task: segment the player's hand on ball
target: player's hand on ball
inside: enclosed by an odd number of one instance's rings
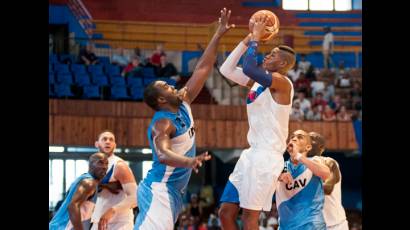
[[[252,35],[253,40],[258,41],[260,41],[261,37],[264,36],[265,32],[265,28],[267,20],[267,16],[265,15],[261,15],[263,16],[256,17],[255,20],[253,28]]]
[[[217,33],[220,37],[221,36],[226,33],[230,29],[235,27],[235,24],[230,24],[229,26],[229,21],[231,13],[231,10],[227,11],[227,10],[228,9],[224,8],[220,11],[221,15],[220,18],[218,20],[219,25],[217,29]]]
[[[211,155],[208,154],[208,152],[205,152],[199,155],[194,158],[193,159],[192,166],[191,166],[193,170],[194,170],[196,174],[197,173],[199,172],[198,168],[202,166],[203,162],[202,164],[203,161],[207,161],[211,159]]]

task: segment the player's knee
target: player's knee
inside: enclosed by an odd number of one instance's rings
[[[221,220],[221,221],[225,222],[226,221],[233,220],[231,219],[235,220],[236,216],[235,215],[236,212],[235,211],[230,209],[230,208],[223,206],[219,209],[218,213]]]

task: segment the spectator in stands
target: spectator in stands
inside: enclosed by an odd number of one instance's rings
[[[324,79],[325,88],[323,92],[323,96],[324,100],[328,101],[332,99],[331,98],[335,95],[335,88],[333,84],[332,85],[332,80],[330,79]]]
[[[133,52],[134,50],[134,52],[132,56],[133,57],[135,56],[139,58],[141,64],[144,65],[148,62],[145,60],[145,56],[143,56],[139,47],[135,47],[137,48],[134,48]]]
[[[342,104],[341,96],[339,95],[334,95],[336,96],[332,97],[330,101],[328,101],[328,104],[332,110],[336,111],[337,112],[339,111],[343,103]]]
[[[306,74],[311,67],[311,62],[306,59],[306,54],[301,54],[301,59],[298,64],[298,68],[304,73]]]
[[[322,112],[322,117],[323,121],[334,121],[336,120],[336,116],[334,111],[333,111],[329,105],[326,105],[323,114]]]
[[[310,108],[306,115],[306,120],[313,121],[320,121],[322,117],[322,112],[320,111],[321,105],[317,105],[319,106],[314,106],[311,110]]]
[[[202,216],[203,211],[199,201],[198,196],[197,194],[192,194],[191,197],[190,203],[188,204],[187,211],[189,215],[195,218],[201,218]]]
[[[300,104],[297,102],[293,104],[290,116],[290,120],[297,121],[303,121],[304,119],[304,113],[302,109],[300,108]]]
[[[300,73],[299,77],[296,81],[294,85],[295,90],[299,91],[303,91],[304,92],[306,96],[310,95],[310,81],[307,79],[306,78],[304,73]]]
[[[176,68],[175,65],[167,61],[167,57],[166,54],[164,54],[160,56],[160,63],[158,67],[156,69],[156,75],[159,77],[164,77],[174,79],[177,83],[180,79],[180,77]]]
[[[339,111],[336,116],[337,121],[351,121],[351,116],[348,112],[347,114],[346,108],[345,106],[341,106]]]
[[[189,219],[187,215],[185,214],[181,214],[179,219],[179,223],[177,229],[178,230],[187,230],[188,228],[189,223]]]
[[[322,81],[322,76],[319,75],[316,79],[317,80],[313,80],[310,85],[311,87],[311,94],[313,98],[315,96],[317,92],[322,92],[322,94],[325,89],[325,84],[323,80]]]
[[[327,101],[323,99],[323,94],[322,92],[318,92],[315,97],[314,97],[312,101],[312,105],[313,107],[319,105],[323,106],[322,107],[322,108],[326,108],[324,107],[328,105]]]
[[[161,61],[161,56],[165,54],[164,49],[163,51],[163,46],[162,44],[158,44],[156,47],[156,49],[152,55],[150,60],[150,64],[153,66],[158,67],[160,65]]]
[[[333,38],[333,34],[331,31],[331,27],[326,26],[325,28],[324,26],[324,31],[325,33],[322,45],[322,50],[324,61],[324,68],[327,69],[333,64],[331,56],[333,53],[333,49],[334,43]]]
[[[84,48],[80,50],[79,59],[79,64],[91,65],[98,64],[99,62],[98,58],[94,53],[94,46],[92,43],[88,43],[85,48],[84,50]]]
[[[120,47],[115,51],[117,52],[113,54],[111,60],[112,64],[115,64],[121,66],[122,68],[126,67],[129,63],[129,58],[125,55],[124,54],[124,49]]]
[[[346,72],[346,73],[341,74],[339,79],[338,78],[337,86],[341,88],[347,88],[351,87],[350,74]]]
[[[219,219],[218,212],[218,208],[215,208],[213,212],[213,213],[210,214],[208,221],[208,229],[211,230],[220,230],[221,228],[220,217]]]
[[[288,74],[288,77],[293,81],[291,82],[296,82],[296,81],[299,77],[301,72],[302,72],[299,67],[298,69],[298,64],[296,63],[292,69],[288,71],[287,76]]]
[[[357,97],[360,98],[362,97],[362,91],[360,82],[356,81],[353,84],[353,88],[351,89],[349,93],[350,93],[351,98]]]
[[[143,66],[140,62],[140,61],[139,57],[135,56],[132,59],[131,63],[128,64],[124,69],[122,73],[122,76],[127,77],[142,77],[143,73],[142,74]]]
[[[293,103],[299,103],[301,108],[305,114],[310,108],[311,106],[311,104],[309,100],[305,98],[305,93],[303,91],[299,91],[297,94],[297,98],[295,99]]]

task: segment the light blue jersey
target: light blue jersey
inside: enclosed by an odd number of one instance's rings
[[[68,191],[68,193],[65,199],[55,215],[53,217],[49,224],[49,230],[59,230],[72,229],[73,227],[70,221],[69,217],[68,206],[69,206],[77,188],[81,181],[85,179],[94,179],[92,175],[88,173],[84,173],[75,180],[71,185]],[[89,226],[93,204],[91,201],[84,201],[80,208],[81,210],[81,219],[83,222],[83,226]]]
[[[177,168],[161,164],[158,159],[152,134],[152,129],[155,123],[161,119],[169,119],[176,128],[176,134],[171,140],[171,149],[176,153],[190,157],[194,157],[196,153],[194,124],[190,107],[186,102],[183,102],[178,111],[174,113],[167,111],[156,111],[148,129],[148,138],[150,146],[153,152],[153,162],[152,169],[148,171],[147,176],[140,182],[137,193],[138,199],[138,206],[140,211],[136,219],[134,229],[167,229],[173,226],[183,206],[182,196],[185,191],[190,178],[192,169],[188,168]]]
[[[280,230],[322,230],[326,229],[326,226],[322,212],[323,211],[324,199],[323,183],[320,177],[313,175],[312,171],[307,168],[304,164],[300,163],[296,165],[286,160],[285,165],[287,166],[288,172],[293,176],[293,181],[290,185],[280,182],[276,191],[276,204],[278,208],[279,220],[279,226]]]

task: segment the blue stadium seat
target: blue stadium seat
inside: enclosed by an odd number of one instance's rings
[[[48,88],[49,86],[49,97],[54,97],[55,95],[52,89],[53,85],[52,87],[52,84],[49,84]]]
[[[72,92],[71,91],[70,85],[68,84],[60,83],[62,84],[56,84],[54,88],[55,88],[55,93],[57,97],[70,97],[74,96]]]
[[[135,86],[130,88],[130,94],[132,99],[135,100],[142,100],[143,98],[144,88],[142,87]]]
[[[128,99],[130,98],[127,93],[127,88],[124,86],[112,86],[111,89],[111,99]]]
[[[69,74],[62,74],[58,73],[57,76],[56,81],[59,83],[69,84],[73,84],[73,82],[72,75],[68,73]]]
[[[127,80],[127,85],[130,87],[137,86],[139,87],[143,87],[143,82],[142,78],[130,77],[128,77]]]
[[[151,78],[155,78],[156,76],[154,69],[155,68],[149,67],[144,67],[142,71],[143,72],[143,76],[146,77]]]
[[[94,98],[101,98],[101,94],[98,86],[90,85],[85,85],[83,88],[83,93],[82,97],[85,98],[89,99]]]
[[[72,63],[75,63],[76,59],[77,58],[73,55],[69,54],[61,54],[59,59],[61,63],[62,63],[68,60]]]
[[[100,63],[104,65],[112,63],[110,61],[110,57],[105,56],[101,56],[99,57],[98,58]]]
[[[116,86],[125,86],[126,84],[125,79],[123,77],[119,76],[111,76],[110,79],[111,85]]]
[[[53,55],[49,55],[49,63],[52,64],[58,64],[59,63],[58,56],[55,54],[51,54]]]
[[[91,84],[90,77],[89,78],[88,74],[84,73],[85,74],[74,74],[74,81],[77,85],[82,86],[90,85]]]
[[[92,65],[88,66],[88,71],[92,74],[104,74],[103,71],[103,66],[101,65]]]
[[[143,82],[144,84],[144,86],[146,86],[155,81],[159,79],[155,78],[144,78]]]
[[[55,71],[59,74],[68,74],[70,73],[69,68],[70,67],[66,64],[56,64],[55,67]]]
[[[96,74],[93,74],[92,77],[92,83],[98,86],[108,86],[109,84],[108,79],[105,75],[101,74],[100,75]]]
[[[49,73],[53,73],[54,71],[53,70],[53,66],[50,62],[49,65]]]
[[[120,69],[120,67],[116,65],[106,65],[105,67],[106,73],[110,76],[116,75],[120,75],[121,74]]]
[[[71,71],[76,74],[84,74],[88,73],[86,71],[85,65],[81,64],[72,64],[71,67]]]
[[[166,78],[159,78],[154,80],[159,80],[167,82],[167,84],[174,86],[176,86],[176,81],[174,79]]]
[[[49,73],[49,79],[48,77],[49,83],[50,84],[54,84],[55,82],[55,77],[53,73]]]

